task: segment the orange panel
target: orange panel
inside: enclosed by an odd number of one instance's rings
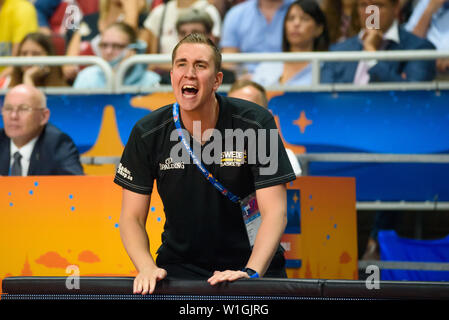
[[[119,232],[119,221],[121,205],[121,189],[112,182],[113,176],[57,176],[49,177],[0,177],[0,254],[2,258],[0,264],[0,279],[9,276],[67,276],[66,268],[71,265],[78,267],[81,276],[131,276],[137,273],[122,245]],[[357,279],[357,246],[354,178],[300,177],[289,185],[289,189],[300,189],[301,220],[301,235],[284,235],[283,242],[290,242],[287,258],[302,260],[302,267],[297,269],[288,269],[289,278],[302,278]],[[165,220],[162,201],[155,191],[152,196],[147,225],[153,257],[161,242],[161,234]]]

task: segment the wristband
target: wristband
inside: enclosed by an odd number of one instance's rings
[[[257,271],[254,270],[250,268],[246,267],[242,269],[242,271],[247,273],[250,278],[258,278],[260,277]]]

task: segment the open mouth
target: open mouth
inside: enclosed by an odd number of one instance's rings
[[[182,88],[182,94],[186,96],[193,96],[197,94],[198,92],[198,88],[192,85],[184,85]]]

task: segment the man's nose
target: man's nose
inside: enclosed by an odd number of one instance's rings
[[[13,119],[19,118],[19,109],[12,109],[9,116],[11,117],[9,118],[15,118]]]
[[[185,76],[189,78],[197,76],[196,75],[196,71],[194,66],[189,66],[191,67],[188,67],[186,71]]]

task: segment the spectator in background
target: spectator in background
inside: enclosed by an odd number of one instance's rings
[[[38,31],[37,15],[34,7],[28,0],[0,0],[0,57],[9,56],[17,56],[19,44],[22,41],[23,37],[29,33]],[[10,75],[12,71],[12,67],[6,67],[0,66],[0,76],[5,76]]]
[[[6,77],[0,78],[0,89],[9,87],[13,87],[19,84],[27,84],[31,86],[46,87],[67,86],[62,73],[62,67],[56,66],[28,65],[30,66],[17,66],[13,67],[11,75]],[[18,56],[26,57],[47,56],[51,56],[55,55],[54,49],[50,37],[41,33],[30,33],[23,38],[19,45],[18,52]]]
[[[290,5],[284,20],[282,43],[283,52],[297,52],[328,51],[329,39],[325,15],[324,14],[315,0],[297,0]],[[312,82],[312,68],[310,62],[307,61],[303,62],[262,62],[256,68],[252,76],[252,80],[264,86],[281,84],[290,85],[310,85]]]
[[[47,35],[51,35],[53,31],[50,25],[50,21],[59,8],[65,1],[63,0],[34,0],[34,6],[37,12],[37,16],[39,28],[39,31]],[[73,4],[77,6],[79,10],[79,6],[75,3]],[[78,17],[81,18],[83,17]]]
[[[436,48],[428,41],[420,38],[408,32],[398,25],[397,19],[400,8],[399,0],[357,0],[360,20],[362,29],[358,35],[331,46],[331,51],[370,51],[374,52],[380,50],[421,50]],[[431,60],[420,61],[415,60],[407,61],[377,61],[346,62],[329,62],[325,63],[322,69],[321,79],[323,83],[353,83],[361,85],[376,82],[430,81],[435,78],[435,62]],[[379,7],[379,24],[378,28],[370,28],[366,23],[369,19],[371,12],[366,13],[366,8],[371,5],[375,5]]]
[[[143,26],[143,22],[147,13],[145,0],[100,0],[99,11],[85,16],[81,22],[78,29],[68,30],[68,36],[69,40],[66,55],[70,56],[89,55],[96,55],[101,56],[101,51],[99,47],[100,39],[100,34],[110,25],[116,22],[124,22],[133,27],[138,34]],[[63,67],[64,77],[71,83],[75,78],[80,69],[79,66],[69,65]]]
[[[137,53],[144,53],[146,49],[146,44],[142,41],[137,39],[137,35],[134,28],[123,22],[116,22],[106,28],[102,34],[99,45],[101,52],[101,57],[106,60],[115,70],[121,62],[127,58]],[[154,72],[147,70],[146,64],[137,64],[129,68],[124,78],[123,84],[127,86],[134,86],[145,87],[158,85],[160,81],[160,76]],[[106,79],[102,70],[99,66],[93,65],[82,70],[78,75],[74,83],[74,88],[104,88],[106,85]]]
[[[47,108],[45,95],[38,89],[29,85],[21,84],[9,90],[5,97],[1,111],[4,128],[0,130],[0,175],[26,176],[31,175],[83,175],[83,170],[79,158],[78,150],[70,137],[48,122],[51,111]]]
[[[324,0],[323,3],[322,8],[325,14],[329,32],[330,43],[332,44],[346,40],[348,38],[355,36],[360,30],[360,21],[358,15],[358,11],[357,0]]]
[[[269,52],[282,52],[282,31],[284,18],[288,7],[294,0],[247,0],[234,6],[226,14],[223,25],[223,30],[220,44],[222,53],[246,53]],[[240,66],[228,63],[225,68],[236,69],[238,78],[244,74],[254,72],[257,63],[246,63]]]
[[[399,0],[400,2],[400,11],[398,19],[399,21],[400,26],[408,21],[415,6],[420,0]]]
[[[212,33],[215,42],[220,38],[221,30],[221,19],[220,14],[215,6],[211,4],[206,0],[169,0],[168,2],[160,4],[151,11],[144,23],[145,28],[142,33],[143,38],[149,45],[148,53],[159,53],[170,54],[178,42],[178,36],[176,30],[176,22],[178,18],[182,13],[190,8],[194,8],[203,11],[207,12],[213,21],[213,26]]]
[[[218,10],[222,19],[224,19],[225,16],[230,8],[237,4],[247,0],[209,0],[209,2],[215,6]]]
[[[186,36],[192,33],[199,33],[204,34],[216,44],[216,39],[212,33],[214,23],[212,19],[208,13],[203,10],[199,10],[195,8],[189,8],[189,9],[180,14],[177,20],[176,25],[176,29],[178,36],[179,42]],[[235,76],[234,72],[226,69],[222,69],[221,71],[223,74],[223,82],[221,83],[228,84],[235,82]],[[170,76],[168,75],[168,82],[164,82],[170,85]]]
[[[449,50],[449,0],[421,0],[416,6],[408,22],[405,26],[405,29],[420,37],[425,38],[433,43],[438,50]],[[437,78],[449,80],[449,58],[445,59],[438,59],[436,64],[438,73]]]
[[[240,79],[233,83],[228,93],[228,97],[237,98],[250,101],[255,103],[261,106],[266,109],[268,109],[268,100],[265,88],[259,84],[250,80],[244,79]],[[302,172],[300,164],[297,157],[291,149],[285,148],[292,167],[297,177],[301,175]]]

